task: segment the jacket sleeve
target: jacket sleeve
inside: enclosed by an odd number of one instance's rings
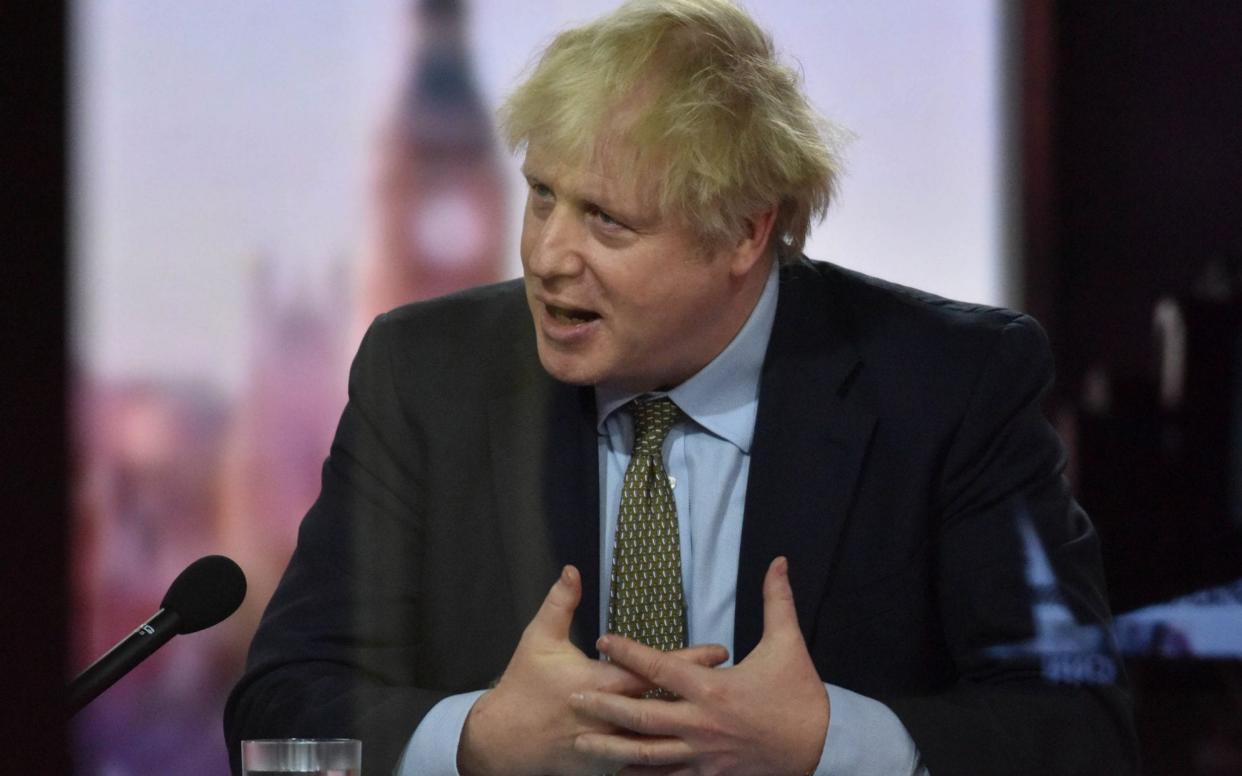
[[[1068,490],[1063,446],[1042,413],[1041,401],[1052,379],[1051,357],[1044,333],[1033,319],[1020,315],[1002,327],[975,381],[965,412],[947,450],[938,487],[934,575],[941,627],[958,679],[944,694],[886,700],[911,734],[930,773],[939,776],[958,774],[1126,774],[1136,770],[1136,743],[1122,663],[1109,634],[1110,621],[1096,533]]]
[[[293,557],[263,616],[249,653],[246,670],[227,702],[224,720],[232,770],[239,771],[239,742],[245,738],[344,737],[363,739],[368,772],[389,773],[424,714],[448,693],[418,688],[414,674],[419,652],[417,633],[420,572],[419,451],[417,435],[403,416],[392,373],[382,316],[366,335],[350,372],[349,398],[323,469],[321,493],[302,523]]]

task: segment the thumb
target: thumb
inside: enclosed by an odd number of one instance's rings
[[[533,635],[555,640],[567,640],[574,613],[581,599],[581,582],[579,573],[573,565],[567,565],[549,591],[527,630]]]
[[[763,639],[790,632],[800,635],[793,595],[788,578],[788,560],[783,556],[779,556],[772,561],[766,574],[763,585],[764,617]]]

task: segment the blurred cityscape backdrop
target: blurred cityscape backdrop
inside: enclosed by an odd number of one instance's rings
[[[138,0],[82,0],[71,5],[72,431],[74,513],[72,667],[79,670],[154,611],[169,582],[187,563],[206,553],[226,553],[242,564],[251,585],[243,610],[219,627],[175,642],[97,700],[74,721],[75,771],[82,774],[226,774],[220,714],[256,623],[291,553],[299,520],[317,493],[319,472],[344,400],[349,360],[368,322],[393,306],[520,274],[516,245],[525,190],[517,165],[495,136],[494,110],[541,46],[559,29],[611,9],[613,0],[444,0],[145,2]],[[816,108],[844,130],[846,171],[839,201],[807,246],[808,255],[955,298],[1021,307],[1032,275],[1022,264],[1012,7],[987,0],[863,3],[766,0],[750,8],[801,72]],[[1236,585],[1154,609],[1141,607],[1242,576],[1235,565],[1193,578],[1173,572],[1158,590],[1133,582],[1121,590],[1131,614],[1119,630],[1128,653],[1180,659],[1197,652],[1235,658],[1242,648],[1242,588]],[[1098,469],[1140,451],[1156,462],[1161,442],[1117,438],[1134,424],[1116,412],[1130,398],[1102,363],[1085,363],[1056,398],[1060,425],[1075,447],[1074,472],[1087,478],[1087,496],[1103,505],[1105,534],[1119,531],[1109,517],[1134,508]],[[1186,353],[1185,316],[1201,309],[1169,297],[1156,317],[1168,391],[1174,391]],[[1151,533],[1135,538],[1110,573],[1138,575],[1124,557],[1141,557]],[[1234,282],[1236,267],[1221,259],[1218,287]],[[1204,517],[1204,538],[1219,535]]]

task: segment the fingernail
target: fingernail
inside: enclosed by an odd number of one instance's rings
[[[788,561],[786,557],[782,556],[778,560],[778,571],[782,574],[787,576],[788,572]]]
[[[601,651],[607,650],[610,645],[610,640],[607,635],[605,635],[598,638],[596,644],[597,649]]]
[[[562,568],[561,580],[566,582],[570,582],[570,567],[567,565]]]

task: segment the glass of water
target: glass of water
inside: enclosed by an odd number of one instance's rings
[[[241,743],[242,774],[248,776],[361,776],[361,741],[354,739],[273,739],[269,740],[248,740]]]

